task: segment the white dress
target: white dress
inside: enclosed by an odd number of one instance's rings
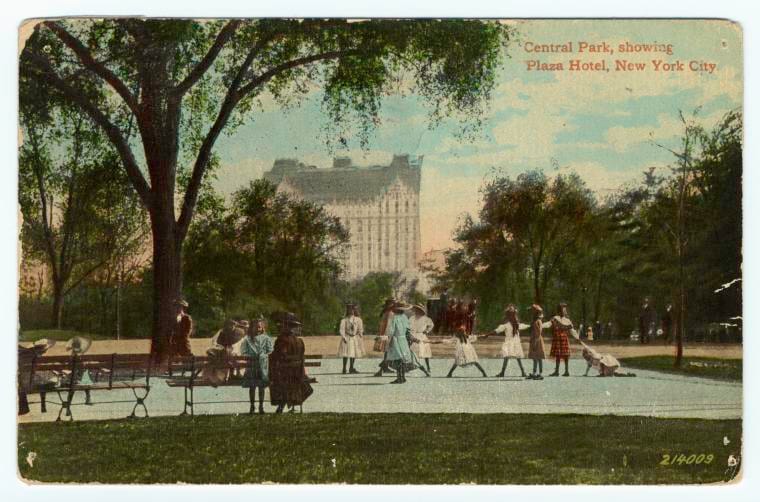
[[[421,341],[412,344],[412,350],[419,359],[431,358],[432,356],[431,346],[427,335],[434,329],[434,322],[428,317],[424,315],[420,317],[413,316],[410,320],[412,336]]]
[[[472,335],[468,338],[468,343],[462,343],[456,336],[446,341],[446,343],[451,343],[455,344],[455,353],[454,357],[456,366],[465,366],[480,362],[479,361],[478,356],[474,348],[473,343],[477,340],[478,336]]]
[[[362,319],[356,316],[350,316],[342,319],[340,323],[339,332],[341,338],[338,349],[338,357],[345,358],[359,358],[365,356],[363,338],[363,324]]]
[[[518,326],[518,332],[515,332],[511,323],[507,322],[498,326],[494,331],[497,333],[505,333],[505,339],[501,348],[501,356],[504,358],[524,358],[524,354],[519,334],[519,330],[524,330],[530,328],[530,325],[519,323]]]

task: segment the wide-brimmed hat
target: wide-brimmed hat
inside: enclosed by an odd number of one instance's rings
[[[541,306],[537,304],[532,304],[530,308],[535,312],[538,313],[543,313],[543,310]]]
[[[427,315],[427,312],[425,308],[420,304],[416,304],[412,306],[412,309],[419,311],[423,313],[423,315]]]
[[[176,299],[174,303],[175,305],[184,307],[185,308],[189,307],[189,306],[188,302],[183,299]]]
[[[224,327],[220,331],[216,339],[216,343],[222,346],[231,346],[240,341],[244,337],[246,332],[244,327],[241,323],[231,320],[226,320]]]
[[[45,352],[55,346],[56,342],[55,340],[44,338],[36,340],[31,347],[32,348],[39,352]]]
[[[393,306],[394,310],[407,310],[411,308],[411,305],[403,301],[396,301]]]
[[[513,312],[516,313],[517,311],[517,309],[515,305],[513,304],[509,304],[505,307],[504,311],[505,313],[509,312]]]
[[[286,312],[282,319],[283,327],[300,326],[303,324],[298,320],[295,314],[291,312]]]
[[[92,343],[92,340],[86,337],[80,336],[75,336],[67,341],[65,348],[74,354],[83,354],[88,351]]]

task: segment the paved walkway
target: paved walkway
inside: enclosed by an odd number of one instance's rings
[[[618,358],[658,355],[674,356],[676,347],[658,341],[648,345],[627,341],[617,341],[613,343],[605,341],[590,343],[600,353],[612,353]],[[87,354],[136,353],[148,353],[150,348],[150,339],[127,339],[123,340],[94,340]],[[691,343],[684,346],[684,357],[742,358],[743,348],[741,344],[713,344]],[[332,357],[338,352],[339,336],[305,336],[303,338],[307,354],[321,354],[327,357]],[[498,357],[504,337],[491,337],[477,342],[476,348],[481,358]],[[192,353],[203,356],[210,345],[210,338],[191,338]],[[435,358],[449,358],[452,351],[451,345],[436,344],[431,347]],[[374,336],[364,336],[365,351],[373,357],[379,357],[378,353],[372,351]],[[45,355],[64,355],[68,353],[65,349],[65,342],[59,342]],[[580,356],[579,345],[571,340],[571,349],[575,358]],[[528,336],[522,335],[522,343],[526,354],[528,350]],[[551,338],[545,335],[545,343],[548,349],[551,343]]]
[[[542,381],[523,380],[515,363],[510,361],[507,378],[500,379],[489,376],[498,372],[501,366],[500,359],[481,359],[489,377],[484,379],[475,368],[458,368],[453,378],[444,378],[452,362],[447,359],[432,359],[433,377],[427,378],[417,370],[409,374],[408,384],[390,386],[391,376],[378,378],[372,376],[379,359],[362,359],[357,362],[360,375],[342,375],[340,359],[324,359],[322,368],[313,368],[310,374],[318,378],[314,393],[304,406],[304,412],[345,412],[368,413],[391,412],[424,413],[561,413],[608,414],[721,419],[742,417],[742,384],[641,370],[633,370],[638,376],[634,378],[610,378],[582,377],[586,364],[580,360],[570,360],[571,377],[548,377]],[[196,413],[234,414],[248,412],[247,389],[235,387],[201,388],[195,391],[196,401],[217,401],[238,399],[243,402],[205,405],[196,404]],[[157,378],[146,402],[151,416],[180,414],[183,407],[183,392],[181,388],[170,388]],[[122,418],[131,413],[132,405],[128,403],[93,405],[74,405],[73,410],[75,420]],[[18,418],[22,422],[53,421],[59,408],[51,403],[46,414],[39,413],[39,405],[34,403],[30,414]],[[131,398],[131,391],[93,392],[93,402]],[[553,364],[546,364],[544,374],[549,374],[553,369]],[[74,403],[83,402],[84,394],[78,393]]]

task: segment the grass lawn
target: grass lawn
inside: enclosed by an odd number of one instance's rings
[[[87,422],[20,424],[18,456],[20,474],[26,479],[44,482],[155,483],[259,483],[263,482],[296,483],[452,484],[457,483],[500,484],[621,484],[708,483],[728,480],[727,458],[741,453],[741,420],[664,419],[619,416],[502,414],[315,414],[296,415],[163,417],[147,419]],[[660,465],[664,455],[713,455],[712,462]],[[31,468],[26,461],[29,452],[37,453]]]
[[[703,377],[723,380],[742,381],[743,359],[726,359],[702,357],[684,357],[680,368],[673,367],[674,357],[670,356],[641,356],[643,357],[621,358],[620,362],[624,367],[637,368],[693,376]]]
[[[21,333],[19,342],[31,342],[42,338],[46,338],[58,341],[67,341],[75,336],[81,336],[89,338],[92,340],[100,340],[113,339],[111,337],[95,334],[81,332],[70,330],[60,330],[53,329],[49,330],[35,330],[25,331]]]

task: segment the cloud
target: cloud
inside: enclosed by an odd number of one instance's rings
[[[684,130],[684,125],[676,115],[663,113],[657,116],[657,126],[624,127],[616,126],[609,128],[605,133],[605,140],[610,147],[621,153],[627,151],[632,147],[650,141],[661,143],[671,141],[681,136]],[[726,111],[720,110],[705,116],[698,115],[693,119],[706,128],[711,128],[721,119]]]
[[[441,249],[453,246],[452,235],[463,215],[468,213],[474,215],[479,211],[482,202],[479,192],[483,182],[483,177],[478,175],[468,176],[454,176],[442,174],[440,170],[433,168],[427,169],[423,168],[421,194],[420,199],[422,251],[426,252],[432,249]]]

